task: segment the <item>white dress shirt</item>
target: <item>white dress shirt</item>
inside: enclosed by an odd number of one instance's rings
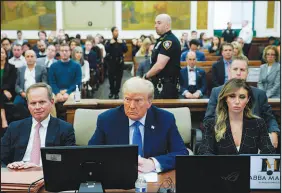
[[[191,85],[195,86],[196,84],[196,66],[194,66],[194,71],[191,71],[190,73],[190,67],[188,64],[187,68],[189,81],[189,85],[187,86]],[[186,90],[184,92],[183,90],[182,96],[185,96],[186,93],[190,91]],[[201,90],[196,90],[200,92],[200,96],[202,96],[202,94]]]
[[[47,68],[50,68],[50,66],[54,63],[54,59],[52,59],[50,60],[46,56],[45,65]],[[48,62],[50,63],[48,64]],[[49,65],[47,66],[47,64]],[[50,62],[49,62],[50,61]]]
[[[9,63],[15,66],[15,68],[19,68],[23,66],[27,66],[27,64],[24,56],[21,55],[19,58],[16,58],[15,56],[10,59],[9,58]]]
[[[142,141],[142,147],[144,147],[144,131],[145,133],[144,129],[146,117],[147,113],[138,121],[141,123],[139,127],[140,133],[141,133]],[[134,128],[133,124],[135,123],[135,120],[129,119],[129,144],[132,144],[133,138]],[[155,165],[156,169],[155,171],[157,172],[161,172],[161,168],[160,164],[155,158],[151,157],[151,158],[153,161]]]
[[[240,32],[239,34],[239,38],[240,36],[244,41],[244,43],[249,44],[251,43],[253,36],[253,31],[249,25],[248,25],[244,27],[243,27]]]
[[[31,71],[27,66],[25,72],[25,78],[24,76],[25,81],[24,85],[24,89],[25,93],[26,91],[31,85],[36,83],[35,76],[35,69],[36,63],[34,67]]]
[[[26,151],[22,161],[26,162],[30,162],[32,147],[34,138],[35,130],[35,126],[36,126],[38,122],[33,118],[32,119],[32,125],[29,139]],[[39,128],[39,132],[40,138],[41,147],[45,147],[45,143],[46,139],[47,129],[50,119],[50,113],[49,116],[44,120],[41,123],[42,126]],[[42,160],[40,155],[40,166],[42,166]]]

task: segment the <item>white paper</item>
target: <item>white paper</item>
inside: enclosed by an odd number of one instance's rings
[[[158,182],[158,174],[155,172],[151,172],[147,173],[143,173],[144,179],[145,177],[146,182]]]

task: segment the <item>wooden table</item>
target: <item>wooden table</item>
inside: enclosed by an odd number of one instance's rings
[[[79,108],[90,109],[108,109],[113,108],[119,106],[123,104],[123,100],[121,99],[116,100],[100,99],[81,99],[81,101],[76,103],[74,100],[69,98],[64,104],[67,110],[67,122],[73,124],[74,118],[75,110]],[[205,112],[206,110],[209,99],[157,99],[153,100],[153,105],[154,105],[161,108],[170,108],[183,107],[187,107],[189,108],[191,112]],[[280,99],[268,99],[269,104],[272,106],[272,110],[276,112],[280,113],[281,107]]]
[[[158,175],[158,182],[152,183],[148,183],[147,192],[157,192],[160,186],[165,180],[165,179],[170,178],[174,183],[174,185],[176,181],[175,178],[175,170],[171,170],[173,171],[167,171],[169,172],[162,173]],[[135,192],[135,190],[134,189],[126,190],[107,189],[106,192]],[[250,193],[277,193],[281,191],[279,191],[253,191]],[[42,193],[47,193],[43,186],[39,192]],[[31,173],[34,169],[29,169],[27,170],[20,170],[23,171],[31,171]],[[7,172],[12,172],[12,171],[8,169],[4,171]],[[19,193],[19,191],[14,191],[15,193]],[[66,191],[69,192],[75,192],[73,191]],[[37,169],[35,169],[35,170],[39,170]],[[189,182],[186,183],[189,184]],[[10,192],[13,193],[13,191]]]

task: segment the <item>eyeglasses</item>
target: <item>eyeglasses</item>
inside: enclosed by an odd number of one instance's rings
[[[276,56],[276,54],[266,53],[267,56]]]

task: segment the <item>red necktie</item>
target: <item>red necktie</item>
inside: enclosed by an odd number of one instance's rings
[[[41,142],[39,132],[39,128],[42,126],[40,122],[35,126],[35,130],[33,143],[32,147],[31,156],[30,162],[38,165],[40,164],[40,152]]]

